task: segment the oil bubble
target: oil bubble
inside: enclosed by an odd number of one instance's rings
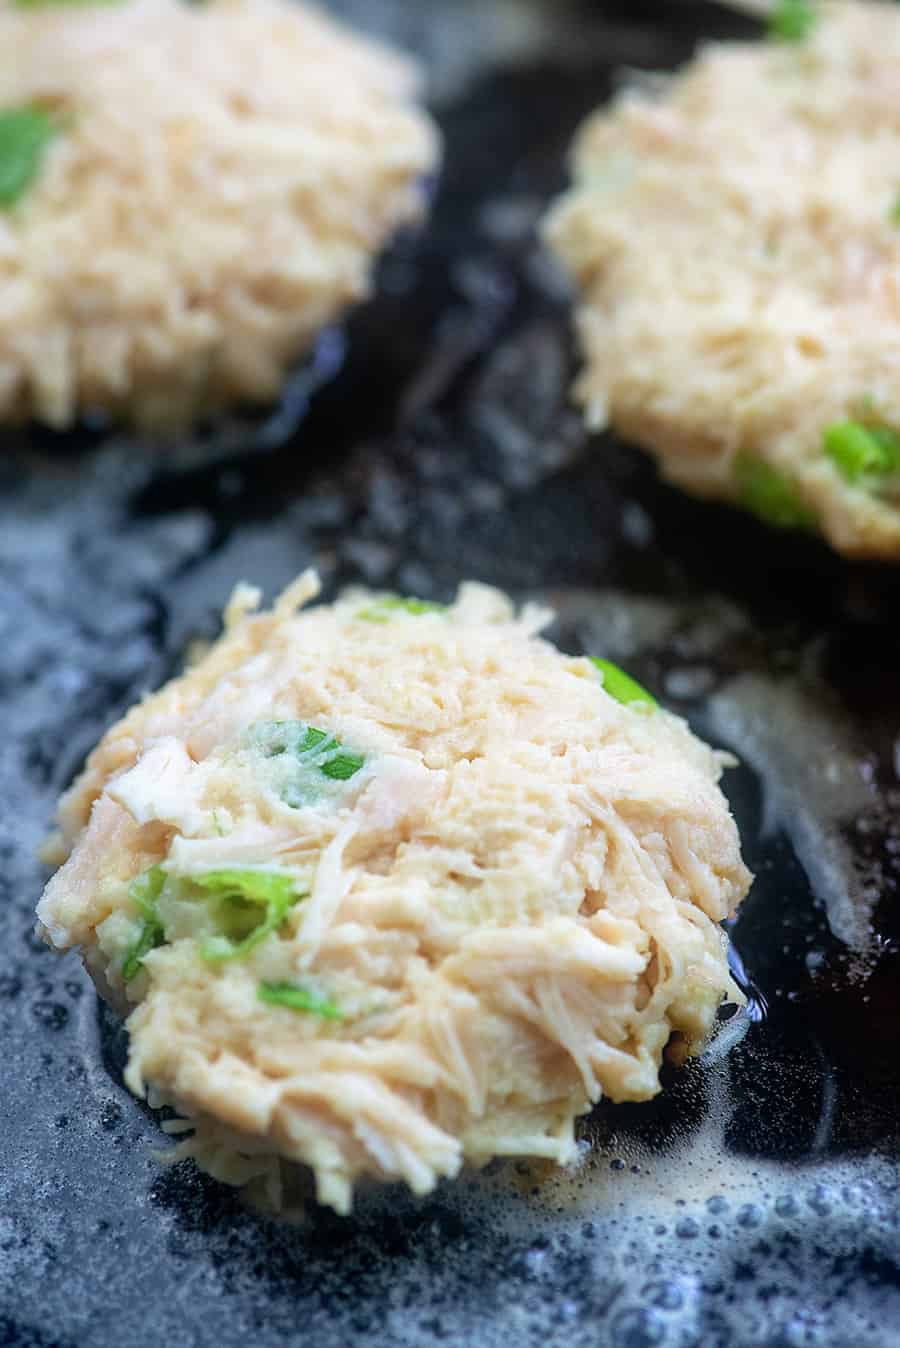
[[[32,1014],[46,1028],[56,1031],[63,1029],[68,1021],[69,1013],[66,1007],[60,1003],[52,1002],[48,1000],[39,1000],[32,1005]]]
[[[667,1335],[667,1326],[658,1311],[645,1308],[630,1308],[620,1312],[614,1319],[611,1325],[611,1341],[615,1348],[654,1348],[663,1343]]]

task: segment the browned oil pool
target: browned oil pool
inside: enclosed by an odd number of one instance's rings
[[[890,571],[840,564],[812,540],[778,537],[727,510],[702,507],[661,486],[639,454],[610,439],[588,443],[566,399],[573,368],[565,295],[535,240],[535,220],[562,180],[562,153],[578,120],[608,91],[619,66],[666,67],[687,55],[697,37],[741,26],[710,5],[457,0],[346,0],[340,9],[417,46],[430,60],[448,147],[431,230],[399,242],[383,266],[381,296],[325,342],[272,419],[214,428],[161,463],[131,441],[94,428],[63,438],[36,431],[10,438],[0,466],[0,847],[3,895],[0,982],[4,1164],[0,1178],[0,1344],[129,1347],[154,1343],[354,1348],[358,1345],[610,1345],[614,1348],[894,1344],[900,1343],[900,1138],[900,711],[899,579]],[[724,780],[758,881],[735,926],[736,971],[751,999],[699,1062],[666,1074],[666,1091],[650,1105],[599,1108],[583,1125],[580,1163],[567,1174],[502,1162],[418,1201],[398,1189],[365,1192],[350,1221],[310,1207],[299,1226],[278,1226],[245,1211],[232,1193],[182,1166],[162,1170],[152,1152],[165,1144],[156,1119],[121,1086],[123,1036],[73,959],[56,960],[32,936],[32,910],[44,877],[33,857],[58,795],[105,724],[176,668],[189,639],[215,633],[217,610],[240,577],[274,590],[313,562],[331,591],[353,580],[442,598],[471,575],[556,604],[559,642],[624,661],[671,707],[742,761]]]

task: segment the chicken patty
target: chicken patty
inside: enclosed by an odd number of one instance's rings
[[[319,583],[306,573],[266,612],[256,612],[260,594],[242,586],[226,609],[224,634],[189,671],[132,709],[103,739],[60,806],[59,856],[69,857],[49,883],[37,911],[44,936],[59,950],[78,945],[101,992],[129,1019],[128,1086],[173,1105],[195,1130],[181,1149],[222,1180],[255,1186],[277,1208],[286,1164],[311,1166],[319,1200],[345,1214],[361,1176],[403,1181],[420,1194],[470,1161],[506,1155],[572,1159],[574,1119],[604,1094],[615,1101],[645,1100],[658,1092],[662,1054],[673,1035],[688,1052],[703,1048],[724,996],[734,997],[721,921],[733,912],[749,886],[734,822],[717,783],[724,759],[607,661],[564,655],[537,634],[552,614],[529,604],[519,613],[501,592],[469,582],[450,607],[359,591],[308,609]]]
[[[423,180],[437,162],[436,132],[414,102],[418,78],[406,60],[354,35],[309,7],[284,0],[133,0],[48,6],[0,1],[0,422],[34,418],[62,429],[89,412],[130,420],[155,431],[176,428],[232,405],[275,399],[290,366],[308,351],[318,331],[368,291],[371,259],[399,224],[421,213]]]
[[[774,524],[815,530],[846,555],[900,559],[900,101],[895,88],[900,49],[900,13],[896,5],[854,2],[798,6],[780,41],[713,44],[672,80],[634,86],[589,120],[578,137],[574,158],[575,185],[549,216],[546,237],[582,290],[578,324],[586,364],[576,392],[596,428],[608,424],[655,455],[664,476],[697,495],[737,502]]]

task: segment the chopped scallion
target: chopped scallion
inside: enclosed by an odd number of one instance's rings
[[[128,896],[138,909],[143,919],[139,934],[126,953],[122,965],[122,975],[126,983],[134,978],[143,966],[144,956],[164,942],[165,938],[164,928],[157,911],[157,902],[165,880],[165,874],[161,867],[154,866],[135,879],[129,888]]]
[[[658,705],[653,697],[634,679],[611,661],[598,657],[589,657],[594,665],[602,673],[604,690],[613,698],[623,704],[643,704],[654,708]]]
[[[815,27],[817,20],[816,8],[812,0],[777,0],[768,16],[768,32],[770,37],[777,41],[788,43],[798,43],[807,39]]]
[[[285,1007],[294,1011],[314,1014],[329,1020],[339,1020],[344,1018],[343,1012],[332,1002],[318,996],[301,986],[285,982],[260,982],[257,992],[259,999],[267,1004]]]
[[[46,148],[51,140],[58,134],[59,126],[44,109],[36,106],[0,109],[0,208],[8,208],[14,205],[25,192],[39,172]]]
[[[794,483],[771,465],[747,453],[741,453],[735,462],[735,477],[740,505],[764,521],[779,528],[791,528],[812,530],[816,529],[816,519],[813,512],[803,499]]]
[[[318,797],[315,778],[320,776],[335,782],[347,782],[365,765],[365,756],[347,749],[331,733],[298,720],[262,722],[254,724],[248,732],[248,742],[270,759],[286,756],[293,761],[292,769],[280,786],[282,798],[291,808],[300,808]]]
[[[885,474],[900,469],[900,435],[886,427],[869,426],[859,422],[848,421],[829,425],[823,432],[823,444],[825,452],[838,468],[847,481],[855,483],[868,476]]]
[[[342,781],[350,780],[362,767],[365,761],[363,756],[344,751],[336,754],[322,763],[319,767],[320,772],[331,780]]]
[[[446,606],[438,603],[417,598],[394,595],[387,595],[378,599],[369,607],[359,611],[356,615],[357,619],[375,623],[388,623],[393,612],[402,612],[412,616],[420,616],[424,614],[445,612]]]
[[[293,877],[279,872],[253,868],[216,870],[193,876],[191,880],[214,905],[216,918],[224,933],[208,938],[201,947],[202,956],[211,962],[221,962],[242,958],[282,925],[291,907],[307,895],[297,891]]]

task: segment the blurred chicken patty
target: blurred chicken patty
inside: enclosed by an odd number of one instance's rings
[[[397,226],[422,210],[422,179],[437,163],[436,132],[414,102],[417,78],[407,61],[355,36],[313,9],[285,0],[124,0],[120,3],[39,5],[0,2],[0,422],[34,418],[63,429],[88,412],[130,420],[150,429],[170,429],[238,403],[263,403],[276,397],[290,366],[308,351],[318,331],[368,291],[371,260]]]
[[[735,910],[749,884],[734,823],[717,783],[723,760],[613,665],[564,655],[536,634],[552,615],[528,605],[519,614],[497,590],[466,583],[450,607],[352,591],[330,606],[303,607],[319,586],[307,573],[267,612],[255,613],[258,593],[241,588],[226,611],[226,633],[193,668],[141,703],[107,733],[60,806],[60,856],[68,855],[38,905],[44,935],[60,950],[78,945],[99,988],[129,1018],[128,1086],[174,1105],[196,1130],[182,1148],[210,1172],[280,1205],[284,1162],[312,1166],[320,1201],[346,1213],[360,1177],[404,1181],[420,1194],[462,1165],[505,1154],[572,1159],[574,1119],[601,1097],[640,1101],[656,1094],[662,1053],[673,1034],[692,1052],[702,1049],[731,985],[721,921]]]
[[[845,555],[900,558],[900,108],[896,74],[900,57],[900,12],[894,4],[837,2],[793,7],[780,41],[710,45],[673,80],[630,88],[582,128],[574,155],[575,186],[555,207],[546,226],[549,241],[580,287],[579,330],[586,364],[576,392],[595,428],[608,424],[655,455],[665,477],[696,494],[740,503],[773,524],[816,530]]]

